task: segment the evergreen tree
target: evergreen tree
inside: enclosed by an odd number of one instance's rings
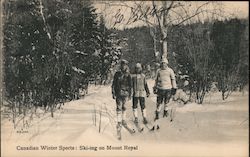
[[[215,45],[213,53],[211,55],[216,72],[213,74],[216,76],[216,80],[218,83],[218,87],[221,92],[222,92],[222,96],[223,100],[227,98],[231,93],[231,92],[235,90],[238,85],[238,82],[240,75],[239,76],[240,70],[240,49],[241,49],[240,45],[243,34],[245,29],[245,25],[240,20],[236,19],[231,19],[233,20],[225,21],[218,21],[214,23],[212,30],[211,37]]]
[[[100,33],[100,43],[99,41],[100,49],[99,59],[100,58],[98,65],[99,63],[99,70],[98,68],[101,78],[101,84],[105,78],[109,68],[108,65],[109,67],[108,61],[109,63],[109,57],[111,49],[111,43],[108,41],[109,37],[108,30],[106,29],[103,16],[101,16],[100,19],[99,29]]]
[[[243,23],[246,26],[242,36],[241,35],[240,44],[240,53],[239,70],[239,75],[240,77],[238,81],[239,87],[241,92],[245,86],[249,86],[249,20],[244,20]]]
[[[110,70],[114,64],[119,59],[121,54],[119,49],[118,46],[117,39],[114,37],[116,36],[113,30],[110,30],[106,28],[105,23],[103,16],[101,16],[100,19],[100,23],[99,27],[100,31],[100,41],[99,45],[100,45],[99,64],[99,71],[101,78],[101,83],[104,83],[109,80],[107,80],[109,75],[111,71]],[[104,80],[105,82],[103,82]]]
[[[98,26],[97,15],[95,12],[95,8],[92,6],[90,2],[86,1],[76,1],[74,5],[76,8],[73,13],[74,15],[72,22],[72,35],[70,36],[72,44],[75,50],[72,55],[72,60],[73,66],[77,69],[78,69],[84,73],[83,77],[80,81],[84,81],[83,84],[91,78],[96,77],[96,73],[98,68],[98,64],[99,46],[100,48],[99,41],[99,33]]]
[[[39,2],[36,0],[31,0],[27,1],[21,0],[14,3],[13,1],[11,4],[15,8],[11,14],[6,24],[4,29],[5,35],[4,43],[5,47],[5,72],[6,92],[6,96],[15,102],[19,104],[20,110],[23,106],[25,112],[27,104],[31,103],[36,104],[40,100],[31,99],[31,97],[37,94],[38,87],[41,82],[38,75],[44,72],[38,67],[41,66],[46,65],[44,58],[48,53],[51,49],[51,45],[47,42],[48,38],[47,34],[44,30],[43,23],[42,19],[39,14]]]

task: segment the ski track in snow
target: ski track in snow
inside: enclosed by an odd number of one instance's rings
[[[110,86],[90,86],[89,93],[84,98],[70,102],[65,103],[62,109],[55,112],[55,117],[51,118],[48,114],[40,118],[34,119],[30,127],[26,129],[29,133],[17,133],[17,130],[14,130],[10,121],[4,121],[1,126],[1,144],[13,148],[18,144],[25,143],[26,146],[41,144],[52,144],[103,145],[111,144],[116,145],[127,144],[140,145],[141,150],[132,155],[144,152],[144,155],[153,155],[152,152],[160,150],[170,155],[181,156],[186,153],[192,154],[191,150],[200,150],[194,154],[198,156],[205,152],[210,156],[217,155],[216,152],[224,156],[230,155],[232,156],[246,153],[248,138],[248,127],[249,121],[248,112],[249,110],[247,93],[244,97],[240,94],[231,95],[228,100],[224,101],[220,100],[220,94],[214,93],[212,97],[207,96],[206,102],[201,105],[193,103],[185,105],[180,105],[172,103],[172,107],[176,109],[173,122],[170,122],[169,118],[160,118],[159,123],[162,128],[158,131],[151,133],[145,127],[143,132],[131,135],[124,129],[122,129],[122,141],[116,140],[116,107],[115,102],[112,98]],[[148,80],[151,95],[146,101],[147,114],[149,121],[153,122],[155,107],[155,102],[156,98],[152,91],[153,80]],[[135,128],[133,124],[132,104],[131,100],[126,103],[127,113],[127,121],[130,126]],[[236,146],[234,151],[225,151],[228,147],[230,148]],[[161,145],[169,149],[161,150]],[[139,119],[141,120],[140,110],[138,110]],[[101,125],[99,133],[100,116],[101,114]],[[95,154],[93,155],[105,155],[105,153]],[[179,152],[180,147],[184,152]],[[215,146],[217,148],[210,149]],[[147,149],[149,147],[152,149]]]

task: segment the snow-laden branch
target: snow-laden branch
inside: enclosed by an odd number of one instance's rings
[[[85,71],[76,67],[73,66],[72,68],[74,71],[78,73],[85,74]]]
[[[51,39],[51,34],[49,33],[49,29],[48,29],[45,18],[43,11],[43,7],[42,0],[39,0],[39,4],[40,14],[42,18],[45,28],[45,30],[47,33],[49,39]]]

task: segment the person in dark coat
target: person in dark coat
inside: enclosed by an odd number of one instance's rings
[[[117,120],[117,128],[119,132],[122,126],[123,125],[127,125],[125,120],[126,118],[126,109],[125,105],[126,101],[131,99],[131,76],[129,70],[128,63],[129,62],[125,60],[121,60],[120,66],[120,70],[115,73],[112,84],[112,95],[114,100],[115,98],[116,102]]]

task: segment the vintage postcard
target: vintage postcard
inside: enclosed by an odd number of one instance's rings
[[[1,157],[78,157],[103,156],[126,157],[130,156],[139,157],[199,157],[203,156],[212,157],[249,157],[249,1],[157,1],[53,0],[0,0],[0,48],[1,60],[0,64],[1,106]]]

